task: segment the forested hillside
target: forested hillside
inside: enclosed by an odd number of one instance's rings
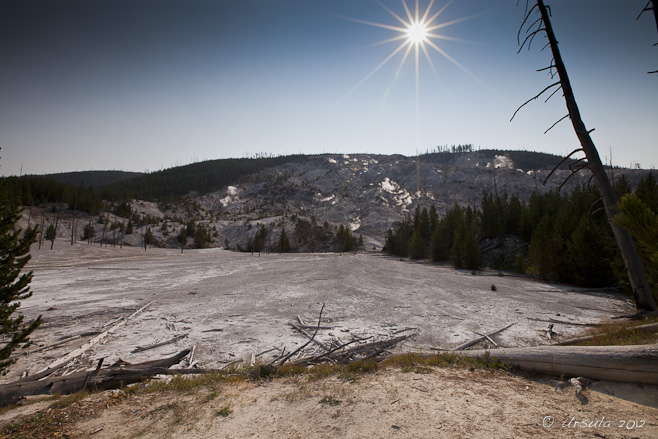
[[[532,194],[528,202],[522,202],[515,194],[496,196],[490,193],[485,194],[479,206],[475,208],[455,205],[442,218],[437,215],[434,205],[421,208],[417,206],[413,215],[409,214],[387,232],[385,250],[390,254],[417,259],[429,258],[434,261],[449,261],[459,268],[478,269],[482,267],[485,259],[488,266],[498,269],[511,269],[550,280],[592,287],[610,286],[627,282],[624,266],[605,214],[601,209],[598,192],[593,188],[578,186],[569,193],[551,192]],[[654,212],[658,214],[658,187],[654,175],[650,173],[641,179],[634,192],[639,199]],[[654,293],[658,288],[658,266],[651,261],[651,254],[641,247],[640,255]],[[616,181],[615,188],[618,198],[632,191],[626,178],[622,177]]]
[[[153,201],[158,200],[162,201],[169,200],[194,192],[202,194],[220,189],[250,175],[271,167],[280,165],[305,158],[305,156],[290,156],[212,160],[164,170],[142,175],[132,179],[104,186],[102,194],[104,199],[124,200],[137,199]]]
[[[115,171],[90,171],[68,172],[46,175],[49,177],[58,182],[74,186],[79,186],[100,188],[104,186],[135,178],[145,174],[137,172]]]
[[[83,184],[73,185],[56,180],[57,176],[6,177],[5,186],[12,197],[26,207],[26,219],[53,229],[48,236],[72,243],[81,238],[89,243],[194,248],[217,246],[239,250],[344,251],[354,248],[378,250],[385,246],[391,254],[451,262],[460,267],[513,268],[536,276],[586,285],[610,285],[620,278],[621,267],[607,224],[599,208],[597,192],[588,188],[588,175],[583,172],[573,175],[566,162],[547,179],[562,157],[524,151],[474,150],[471,145],[459,145],[416,157],[363,154],[273,157],[215,160],[146,174],[100,187]],[[617,181],[616,187],[619,194],[635,190],[640,198],[656,210],[655,181],[648,170],[608,169]],[[78,175],[88,181],[101,181],[91,172]]]

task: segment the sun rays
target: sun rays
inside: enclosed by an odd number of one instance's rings
[[[403,12],[400,14],[383,4],[379,3],[382,8],[387,11],[397,23],[391,24],[381,23],[353,18],[347,18],[348,20],[395,32],[393,36],[372,45],[375,46],[393,43],[398,43],[387,57],[385,58],[351,89],[340,101],[342,101],[354,92],[394,58],[401,53],[401,59],[394,76],[398,77],[407,61],[412,57],[415,67],[415,96],[416,126],[416,146],[418,147],[420,132],[420,72],[421,58],[425,59],[435,77],[440,77],[430,54],[435,51],[470,76],[479,81],[475,76],[439,46],[439,41],[443,40],[456,41],[465,41],[460,39],[441,34],[441,29],[465,20],[472,17],[466,17],[449,21],[441,21],[441,15],[452,4],[454,0],[449,1],[435,12],[433,10],[435,6],[435,0],[430,0],[426,8],[421,10],[419,0],[415,0],[413,11],[406,0],[401,0]]]

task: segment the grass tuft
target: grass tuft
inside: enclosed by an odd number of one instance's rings
[[[638,345],[658,343],[658,329],[648,330],[637,329],[638,326],[654,323],[658,323],[658,315],[640,320],[615,322],[616,323],[591,328],[586,335],[592,336],[592,339],[577,343],[577,345],[584,346],[600,346],[623,345]]]
[[[55,401],[52,405],[52,407],[57,408],[62,408],[67,407],[89,396],[89,393],[86,391],[79,392],[63,396],[57,395]]]
[[[224,417],[228,417],[233,411],[232,408],[232,404],[229,403],[216,412],[216,416]]]

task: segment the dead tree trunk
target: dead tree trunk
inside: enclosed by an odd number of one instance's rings
[[[119,388],[126,385],[144,380],[160,373],[166,373],[169,367],[173,366],[190,353],[189,348],[171,357],[131,365],[124,367],[119,366],[102,369],[98,367],[92,371],[77,372],[69,375],[39,380],[20,380],[0,386],[0,407],[16,402],[21,397],[32,395],[53,394],[57,393],[64,394],[74,393],[87,389],[108,389]],[[51,373],[56,369],[50,369]]]
[[[518,348],[507,348],[487,350],[460,351],[460,355],[478,358],[489,356],[503,362],[508,365],[514,365],[524,370],[551,375],[562,375],[574,377],[581,376],[598,380],[606,380],[622,382],[634,382],[646,384],[658,384],[658,345],[626,346],[542,346]]]
[[[543,30],[547,36],[553,57],[553,64],[547,69],[556,71],[559,77],[559,85],[562,89],[568,111],[568,115],[587,159],[587,165],[592,173],[598,187],[610,225],[623,258],[638,311],[656,311],[656,306],[633,240],[629,232],[615,224],[613,219],[617,213],[616,205],[617,201],[613,188],[602,164],[597,150],[581,117],[565,66],[560,53],[557,40],[552,28],[548,11],[542,0],[537,0],[536,6],[539,10],[541,17],[539,28],[528,37],[532,38],[537,33]],[[525,19],[532,13],[531,9]]]

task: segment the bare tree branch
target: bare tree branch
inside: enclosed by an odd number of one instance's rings
[[[569,117],[569,114],[568,114],[561,118],[548,128],[544,133],[545,134],[558,124],[560,122],[565,119]],[[550,100],[550,95],[549,98]]]
[[[574,154],[578,152],[584,152],[583,148],[579,148],[573,151],[561,160],[551,171],[542,184],[543,185],[545,185],[548,180],[555,171],[567,160]]]
[[[529,44],[528,45],[528,50],[530,50],[531,45],[534,38],[537,34],[545,30],[546,29],[542,27],[534,31],[528,35],[526,37],[517,52],[517,54],[520,53],[527,41],[530,40]]]
[[[569,169],[573,172],[577,172],[584,167],[584,166],[581,164],[587,160],[586,157],[583,157],[568,165]],[[576,168],[577,168],[575,171],[573,170]]]
[[[537,70],[535,71],[539,72],[547,70],[551,70],[555,68],[555,66],[552,62],[551,65],[548,66]],[[548,42],[547,44],[549,44]]]
[[[547,103],[553,95],[555,95],[558,91],[562,89],[561,85],[558,89],[557,89],[552,93],[548,97],[544,102]]]
[[[643,13],[648,11],[653,10],[653,6],[649,6],[652,5],[652,1],[650,0],[647,3],[647,4],[643,10],[642,10],[638,16],[637,15],[636,22],[643,14]]]
[[[550,85],[545,88],[539,93],[525,102],[519,107],[517,109],[510,120],[510,122],[512,121],[519,110],[532,101],[536,99],[544,93],[551,88],[561,84],[560,81],[558,81]]]
[[[538,5],[536,4],[529,10],[527,10],[528,3],[526,1],[526,11],[524,17],[524,19],[517,33],[517,44],[520,45],[520,36],[521,32],[525,26],[526,23],[533,11],[533,10],[538,9]]]
[[[576,169],[574,170],[572,169],[570,174],[562,183],[558,188],[558,191],[561,191],[562,187],[575,175],[581,170],[585,168],[589,168],[589,163],[584,163]],[[582,160],[586,160],[584,159],[579,159]]]

